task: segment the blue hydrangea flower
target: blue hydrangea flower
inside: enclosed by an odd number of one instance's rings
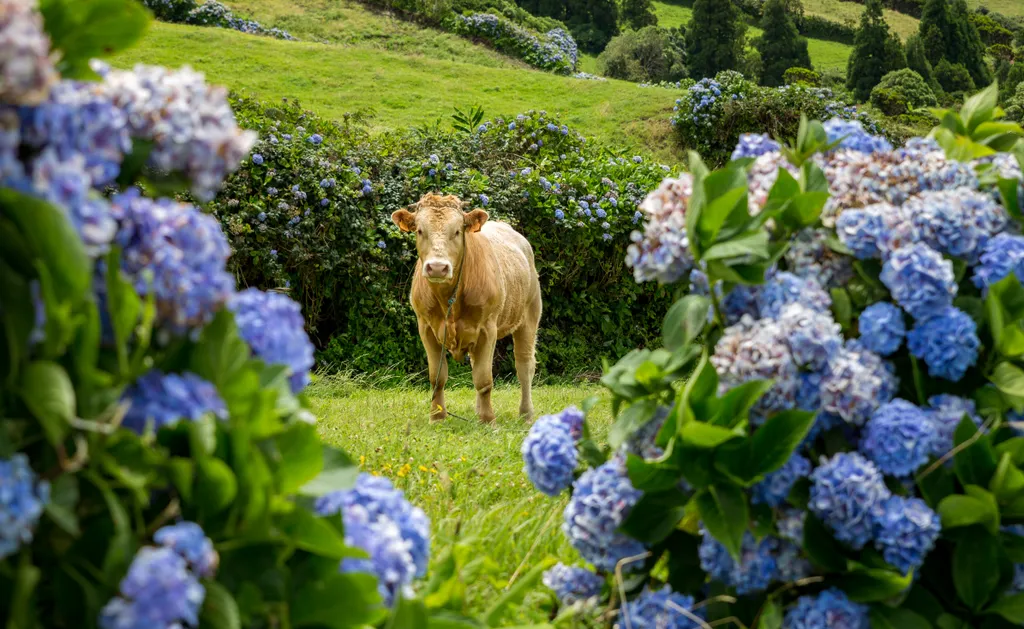
[[[761,413],[795,408],[797,392],[800,386],[799,371],[786,339],[785,331],[779,323],[772,319],[754,319],[745,315],[739,323],[727,328],[716,345],[715,352],[710,359],[719,377],[719,390],[723,392],[752,380],[773,379],[774,383],[767,393],[756,403],[755,410]]]
[[[562,220],[566,217],[562,209],[557,209],[554,214],[557,221],[558,220]]]
[[[101,629],[136,629],[167,628],[197,625],[199,611],[205,598],[205,589],[188,569],[185,560],[169,548],[142,547],[136,555],[120,585],[120,596],[111,599],[101,612],[99,622]]]
[[[122,269],[140,295],[153,294],[159,320],[176,332],[206,324],[228,299],[234,289],[234,277],[225,269],[230,248],[216,218],[203,213],[193,206],[179,203],[166,199],[155,200],[145,197],[135,188],[114,197],[111,204],[121,214],[120,227],[114,240],[122,249]]]
[[[401,537],[411,543],[410,549],[416,568],[416,576],[426,575],[430,549],[430,521],[421,509],[410,504],[402,491],[395,488],[389,479],[361,472],[357,479],[355,486],[350,489],[330,493],[318,498],[314,506],[315,512],[321,516],[335,515],[339,512],[348,513],[354,506],[358,505],[366,509],[372,522],[381,519],[388,519],[396,524],[401,532]]]
[[[607,217],[607,213],[604,209],[598,208],[596,212],[597,217],[602,219]]]
[[[730,159],[735,160],[747,158],[755,158],[767,153],[777,152],[781,149],[780,145],[767,134],[755,134],[745,133],[740,135],[739,141],[732,154]]]
[[[924,244],[913,244],[899,249],[892,253],[883,266],[880,279],[889,289],[898,304],[916,319],[926,318],[950,306],[957,291],[952,263],[942,258],[940,254]]]
[[[882,473],[898,477],[908,477],[928,461],[930,455],[934,452],[937,433],[935,426],[928,418],[924,410],[902,399],[896,399],[878,408],[867,424],[859,448],[877,467]]]
[[[155,430],[174,425],[181,420],[195,421],[208,414],[223,419],[227,417],[227,409],[214,385],[191,373],[175,374],[165,374],[157,370],[153,370],[143,375],[124,392],[123,399],[130,404],[121,425],[142,434],[151,421]]]
[[[811,474],[812,484],[808,508],[832,530],[837,540],[845,543],[858,550],[871,540],[874,532],[871,514],[892,494],[884,483],[882,475],[873,464],[858,453],[840,453],[825,461]]]
[[[898,380],[892,366],[876,354],[862,347],[858,342],[848,341],[845,347],[831,360],[820,386],[821,406],[823,411],[837,416],[847,423],[857,426],[863,425],[880,405],[892,399],[898,387]]]
[[[791,543],[787,541],[780,541],[779,550],[776,556],[776,563],[778,567],[778,581],[784,583],[792,583],[806,578],[812,575],[813,571],[812,565],[803,552],[802,548],[796,543]]]
[[[693,597],[673,592],[669,586],[665,586],[658,590],[653,591],[646,588],[634,599],[625,603],[620,611],[620,620],[615,624],[616,629],[697,629],[702,626],[692,618],[704,618],[703,609],[692,610],[695,603]]]
[[[307,138],[308,142],[314,145],[320,145],[323,141],[323,137],[319,134],[314,134]]]
[[[376,517],[362,504],[353,504],[345,507],[342,514],[346,544],[363,550],[369,555],[369,559],[343,558],[339,571],[347,573],[368,573],[377,577],[378,591],[387,607],[393,606],[399,596],[410,598],[414,594],[411,587],[417,569],[412,552],[412,542],[404,538],[398,525],[388,517]]]
[[[929,191],[907,200],[902,211],[912,219],[917,238],[937,251],[972,263],[976,261],[983,247],[991,237],[1004,230],[1008,222],[1007,214],[991,195],[965,188],[958,188],[953,190]]]
[[[309,373],[314,363],[313,346],[305,330],[300,305],[284,295],[250,288],[235,295],[229,303],[241,336],[251,348],[254,354],[268,364],[285,365],[288,369],[289,382],[294,393],[300,392],[310,381]]]
[[[206,536],[202,528],[194,522],[185,521],[172,525],[165,526],[157,530],[153,537],[156,543],[171,549],[188,562],[191,569],[199,575],[208,578],[213,576],[216,571],[219,562],[219,558],[211,540]]]
[[[265,160],[261,154],[253,154],[252,157],[252,162],[257,165],[263,165]]]
[[[969,416],[976,426],[981,427],[982,419],[977,415],[975,401],[947,394],[941,394],[928,398],[930,408],[927,412],[927,416],[936,429],[935,449],[933,453],[937,456],[943,456],[954,448],[954,435],[957,427],[965,416]]]
[[[570,432],[570,428],[556,416],[543,416],[534,423],[522,444],[521,451],[524,461],[524,471],[530,480],[537,489],[548,496],[556,496],[572,485],[573,473],[577,466],[578,458],[574,440]]]
[[[899,349],[903,342],[906,332],[903,312],[896,306],[887,302],[878,302],[867,307],[862,313],[859,319],[860,342],[867,349],[883,356],[889,356]]]
[[[639,207],[648,217],[643,233],[636,231],[631,234],[632,243],[627,250],[626,265],[633,269],[634,279],[638,282],[657,280],[662,283],[673,283],[689,275],[694,263],[686,230],[686,211],[693,188],[692,176],[685,174],[676,179],[666,178],[657,189],[649,194]]]
[[[786,463],[779,469],[769,474],[752,488],[751,501],[756,504],[766,504],[772,507],[781,506],[787,499],[792,488],[799,479],[809,476],[811,469],[811,465],[809,460],[795,452]]]
[[[879,511],[875,515],[875,544],[882,553],[885,560],[905,574],[921,567],[940,534],[941,526],[939,516],[921,499],[895,496],[883,502]]]
[[[40,480],[29,465],[28,457],[20,453],[16,453],[7,460],[0,459],[0,560],[17,552],[21,546],[32,542],[35,527],[50,497],[50,484],[46,481]]]
[[[783,329],[794,361],[802,367],[819,372],[827,367],[828,363],[842,349],[841,327],[833,320],[831,313],[814,310],[801,303],[793,303],[784,307],[778,318],[780,325]]]
[[[956,382],[962,379],[968,368],[976,364],[980,347],[980,341],[977,335],[977,326],[971,317],[957,308],[950,306],[934,312],[932,316],[917,322],[908,335],[908,347],[912,355],[924,360],[928,367],[928,373],[932,376]]]
[[[761,316],[775,318],[779,317],[784,306],[789,304],[798,303],[813,311],[822,312],[828,312],[831,306],[831,297],[820,286],[816,281],[810,278],[805,279],[788,272],[781,272],[774,275],[759,291],[757,300]]]
[[[485,194],[480,194],[479,196],[479,200],[482,206],[486,207],[489,203],[489,197]]]
[[[738,594],[743,595],[763,591],[778,578],[778,568],[775,555],[778,551],[779,539],[768,536],[758,542],[749,531],[745,532],[739,562],[737,562],[724,546],[704,530],[702,541],[698,550],[701,567],[712,579],[717,580],[735,589]]]
[[[804,596],[799,598],[796,604],[785,616],[783,625],[784,629],[870,629],[868,606],[851,602],[844,592],[836,588],[830,588],[815,596]]]
[[[757,319],[760,309],[757,304],[760,294],[761,286],[737,285],[721,299],[721,308],[728,325],[733,325],[737,323],[747,314]],[[707,279],[704,275],[703,280],[704,292],[700,293],[706,296],[711,295],[707,289]],[[721,284],[716,284],[716,294],[722,293]],[[691,282],[697,272],[703,276],[703,272],[695,269],[691,276]],[[713,316],[713,312],[709,312],[709,317]]]
[[[811,371],[802,371],[799,375],[799,385],[796,395],[796,408],[807,411],[818,411],[821,407],[821,386],[824,376],[823,372]]]
[[[865,130],[862,123],[856,120],[844,120],[840,118],[834,118],[823,124],[830,143],[840,142],[838,148],[865,153],[886,152],[894,150],[892,144],[882,137],[872,135]]]
[[[803,543],[805,521],[807,512],[801,509],[793,508],[787,508],[781,511],[776,524],[780,539],[791,542],[796,545],[802,545]]]
[[[645,545],[617,531],[643,493],[633,487],[626,473],[622,459],[614,458],[598,467],[588,470],[575,482],[572,496],[564,512],[563,532],[582,557],[600,570],[613,571],[620,560],[645,553]]]
[[[885,258],[893,251],[907,244],[915,242],[913,225],[901,208],[887,203],[878,203],[861,208],[844,210],[836,221],[836,232],[841,242],[852,251],[854,257],[860,259]]]
[[[1003,233],[995,236],[987,241],[980,256],[979,263],[974,269],[973,282],[979,288],[984,289],[1008,276],[1011,272],[1017,275],[1018,279],[1024,278],[1024,236],[1020,236]]]
[[[554,591],[561,604],[567,606],[599,596],[606,580],[589,569],[578,567],[571,567],[558,563],[542,575],[542,582],[545,586]]]

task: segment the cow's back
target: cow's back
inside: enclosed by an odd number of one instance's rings
[[[490,245],[494,276],[498,282],[502,296],[500,309],[496,314],[499,337],[508,335],[520,326],[524,318],[527,307],[534,301],[540,299],[540,291],[533,250],[526,238],[517,232],[509,224],[492,220],[485,223],[481,229],[480,235],[486,238]]]

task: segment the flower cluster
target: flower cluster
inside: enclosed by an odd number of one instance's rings
[[[281,294],[250,288],[235,294],[228,303],[228,307],[233,311],[240,334],[257,357],[269,364],[285,366],[292,391],[298,393],[310,382],[310,371],[314,364],[314,348],[304,328],[304,323],[299,304]]]
[[[50,493],[50,486],[48,482],[39,478],[29,465],[28,457],[19,453],[7,459],[0,459],[0,560],[16,553],[21,546],[32,542],[35,528],[49,499]]]
[[[50,41],[43,28],[43,20],[37,8],[37,0],[3,0],[0,4],[0,55],[0,102],[18,105],[35,105],[43,100],[51,86],[58,78],[50,48]]]
[[[119,593],[104,606],[99,621],[100,629],[141,629],[145,627],[171,628],[198,625],[199,612],[207,592],[197,577],[211,577],[216,569],[217,557],[210,541],[198,526],[188,521],[159,529],[153,537],[160,547],[146,546],[139,550],[120,584]]]
[[[543,574],[542,581],[545,586],[553,591],[562,605],[570,606],[580,602],[584,602],[599,596],[605,583],[604,579],[592,571],[585,568],[567,566],[559,562]]]
[[[268,36],[280,39],[295,41],[297,39],[286,31],[278,28],[268,28],[255,21],[236,17],[228,7],[216,0],[206,0],[200,3],[195,0],[143,0],[144,4],[153,11],[157,18],[165,21],[186,23],[193,25],[226,28],[250,34]]]
[[[779,539],[769,536],[758,541],[748,530],[744,536],[739,560],[735,559],[722,544],[705,531],[699,550],[700,566],[710,577],[735,589],[738,594],[744,595],[763,591],[780,576],[777,560],[779,548]]]
[[[578,56],[577,45],[571,36],[562,29],[553,29],[543,36],[534,33],[504,17],[487,13],[479,13],[468,15],[455,15],[454,31],[461,35],[485,40],[498,51],[514,56],[538,68],[554,71],[561,74],[571,74],[575,72]]]
[[[696,629],[704,625],[702,611],[694,608],[695,602],[692,597],[673,592],[667,585],[658,590],[645,589],[634,599],[622,605],[620,620],[615,624],[616,629]]]
[[[388,479],[362,473],[353,488],[328,494],[316,500],[315,510],[319,516],[333,516],[341,513],[345,523],[346,543],[364,550],[371,556],[368,560],[345,559],[339,568],[345,572],[368,572],[377,576],[381,595],[390,606],[397,596],[410,588],[413,578],[425,576],[429,558],[430,542],[430,522],[424,512],[407,501],[402,491],[396,489]]]
[[[540,418],[534,423],[522,444],[521,450],[525,465],[524,470],[530,480],[537,489],[548,496],[556,496],[572,484],[574,472],[577,466],[576,440],[570,432],[570,427],[557,416],[548,415]]]
[[[624,461],[617,457],[600,466],[584,472],[574,484],[572,496],[564,512],[563,532],[582,557],[600,570],[614,571],[619,562],[643,554],[644,546],[618,530],[643,493],[633,487],[626,473]]]
[[[845,593],[838,589],[831,588],[815,596],[804,596],[799,598],[796,604],[785,616],[784,625],[785,629],[866,629],[870,626],[867,606],[851,602]]]
[[[154,430],[177,424],[181,420],[196,421],[209,414],[223,420],[227,415],[226,407],[214,385],[191,373],[167,374],[154,370],[143,375],[126,390],[122,399],[129,405],[121,425],[141,434],[151,425]]]

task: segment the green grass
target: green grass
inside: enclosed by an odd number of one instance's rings
[[[864,4],[843,0],[803,0],[805,14],[823,17],[836,22],[850,22],[856,27],[859,23],[864,8]],[[918,31],[919,20],[911,16],[888,9],[884,9],[885,18],[891,29],[905,39]]]
[[[825,40],[809,39],[809,51],[813,64],[817,70],[845,70],[852,47],[844,44]],[[653,4],[658,20],[658,25],[664,28],[671,28],[687,24],[691,20],[692,10],[687,6],[667,1],[655,0]],[[761,35],[762,31],[758,28],[752,26],[747,29],[748,39]],[[808,0],[805,5],[815,2],[826,4],[834,2],[845,5],[853,3],[838,2],[838,0]],[[858,7],[862,5],[851,5]]]
[[[1024,16],[1024,3],[1020,0],[968,0],[968,4],[972,9],[983,5],[993,11],[1001,13],[1010,16]]]
[[[513,575],[520,576],[550,555],[568,563],[579,560],[560,530],[566,497],[551,499],[535,491],[523,473],[520,446],[529,426],[517,418],[519,385],[504,383],[495,388],[493,399],[498,419],[493,426],[451,418],[442,423],[428,424],[429,392],[427,386],[380,389],[337,378],[319,382],[309,389],[312,405],[319,419],[319,431],[324,442],[341,447],[361,462],[362,470],[391,478],[413,503],[423,508],[433,523],[433,559],[458,540],[467,541],[480,553],[486,553],[494,562],[491,574],[468,585],[467,609],[478,612],[500,595]],[[553,413],[600,392],[596,386],[541,386],[534,389],[534,402],[538,414]],[[449,387],[447,402],[450,409],[473,420],[474,392],[471,387]],[[610,420],[610,406],[604,395],[587,420],[597,439],[604,439]],[[519,622],[535,622],[543,619],[526,608]]]
[[[206,73],[209,81],[268,100],[294,98],[325,117],[338,118],[353,111],[373,115],[372,124],[377,130],[413,127],[448,117],[455,108],[481,104],[487,116],[510,115],[529,109],[547,109],[583,133],[615,146],[652,153],[660,160],[674,162],[681,157],[672,139],[669,119],[676,94],[668,90],[639,88],[623,81],[584,81],[516,67],[498,67],[391,51],[370,45],[288,42],[226,30],[156,23],[137,46],[111,60],[115,66],[128,67],[138,62],[171,66],[189,65]]]

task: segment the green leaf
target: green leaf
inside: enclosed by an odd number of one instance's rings
[[[872,629],[932,629],[932,625],[924,618],[911,610],[900,608],[894,608],[882,605],[876,605],[871,608],[870,619]]]
[[[740,436],[732,430],[696,421],[684,424],[679,432],[684,443],[691,446],[704,449],[713,449],[724,443]]]
[[[749,411],[753,406],[774,384],[774,380],[751,380],[728,391],[714,406],[714,413],[707,421],[711,424],[732,428],[749,419]]]
[[[556,562],[552,559],[546,559],[535,566],[517,581],[497,600],[486,611],[483,618],[484,623],[489,627],[497,627],[505,614],[511,606],[520,603],[524,598],[535,586],[545,571]]]
[[[826,190],[819,192],[806,192],[793,197],[785,207],[782,213],[782,217],[786,224],[795,230],[812,225],[816,223],[830,195]]]
[[[73,537],[81,536],[76,510],[79,499],[79,489],[77,477],[66,474],[57,478],[51,485],[50,499],[45,508],[46,513],[60,528]]]
[[[1017,625],[1024,625],[1024,593],[1021,593],[1002,597],[984,611],[987,614],[996,614]]]
[[[14,576],[14,586],[8,602],[9,606],[7,624],[7,629],[19,629],[38,626],[36,608],[33,602],[33,595],[42,575],[42,571],[31,563],[30,555],[26,553],[21,555],[17,571]]]
[[[995,472],[989,486],[990,490],[1000,502],[1007,502],[1024,493],[1024,474],[1016,466],[1013,461],[1013,457],[1008,451],[1001,455]]]
[[[839,573],[846,571],[847,560],[845,556],[845,551],[841,544],[835,540],[831,533],[823,523],[814,515],[808,514],[805,521],[803,547],[811,561],[828,572]]]
[[[996,366],[990,378],[999,390],[1009,395],[1017,397],[1024,397],[1024,370],[1008,362],[1003,362]]]
[[[769,599],[765,604],[760,613],[755,629],[783,629],[783,616],[781,608],[773,599]]]
[[[375,626],[386,618],[381,604],[375,576],[365,573],[337,573],[337,561],[323,559],[333,567],[334,573],[317,571],[307,576],[303,574],[293,580],[293,590],[287,607],[291,616],[291,626],[316,628],[331,627],[361,628],[367,625]]]
[[[55,446],[61,444],[69,428],[69,422],[76,416],[76,398],[74,388],[70,379],[64,368],[55,363],[46,361],[38,361],[28,364],[22,373],[20,392],[24,403],[40,423],[50,443]]]
[[[999,583],[1000,571],[996,568],[999,563],[1000,550],[997,538],[980,527],[976,527],[970,534],[963,535],[958,542],[954,552],[952,564],[954,586],[961,601],[973,611],[981,610],[994,592]]]
[[[1021,209],[1019,194],[1019,186],[1020,182],[1016,179],[1000,178],[997,185],[999,191],[1003,202],[1003,205],[1010,215],[1019,220],[1021,217]]]
[[[836,585],[844,591],[852,601],[862,603],[880,602],[891,598],[903,592],[909,588],[912,582],[912,574],[902,575],[889,570],[866,568],[860,567],[836,579]]]
[[[982,524],[991,530],[994,526],[998,530],[999,513],[992,504],[984,500],[965,495],[951,495],[939,502],[938,513],[941,519],[943,529],[948,529],[969,526],[975,524]]]
[[[322,452],[323,465],[320,474],[310,482],[302,486],[298,493],[305,496],[319,497],[328,493],[349,488],[353,486],[359,473],[358,467],[343,451],[324,445]]]
[[[979,429],[970,418],[965,416],[956,429],[954,436],[955,445],[959,447],[977,436],[977,439],[957,453],[954,458],[954,469],[962,484],[967,485],[988,486],[996,470],[997,466],[994,452],[991,446],[989,438],[985,435],[978,435]]]
[[[280,492],[284,494],[293,494],[301,487],[315,478],[323,469],[324,462],[321,443],[314,425],[298,422],[293,424],[276,438],[277,456],[275,474]]]
[[[195,466],[191,458],[173,457],[168,461],[168,475],[178,492],[186,503],[191,503],[194,483],[195,470]]]
[[[778,413],[769,419],[761,428],[756,431],[751,439],[751,451],[752,457],[749,468],[752,479],[768,474],[782,467],[789,459],[796,448],[806,436],[815,419],[815,413],[796,410],[791,410]]]
[[[704,192],[704,205],[697,224],[697,232],[704,249],[715,241],[719,231],[734,212],[742,211],[745,216],[748,212],[747,205],[748,186],[745,172],[742,169],[728,166],[708,174],[700,183]],[[695,191],[699,182],[694,181]]]
[[[626,466],[628,475],[632,484],[635,488],[645,492],[663,491],[677,486],[682,475],[682,470],[674,459],[675,441],[674,440],[669,444],[664,457],[659,461],[649,461],[633,454],[627,454]]]
[[[968,133],[972,133],[983,123],[993,119],[993,115],[998,103],[998,85],[994,83],[967,99],[960,112],[960,118],[966,125]]]
[[[221,585],[217,582],[212,580],[203,580],[206,593],[199,619],[199,629],[241,629],[241,621],[237,603],[230,593]]]
[[[53,49],[63,52],[58,66],[64,78],[86,78],[92,75],[88,65],[90,59],[106,57],[131,46],[141,38],[149,22],[149,14],[141,3],[130,0],[45,0],[41,4],[46,29],[51,39]]]
[[[225,308],[216,314],[211,322],[204,327],[192,355],[190,370],[217,386],[218,390],[233,413],[239,397],[249,397],[252,381],[239,377],[249,359],[250,353],[247,344],[241,339],[231,311]]]
[[[735,486],[723,484],[712,486],[696,495],[695,501],[704,525],[712,536],[726,547],[733,557],[739,558],[744,534],[747,529],[749,517],[746,499],[741,489]]]
[[[429,629],[426,605],[421,600],[410,600],[400,595],[392,616],[385,626],[388,629]]]
[[[212,513],[220,512],[232,503],[237,495],[238,487],[237,479],[229,466],[219,459],[211,457],[205,457],[197,459],[197,483],[195,493],[196,502],[202,508]]]
[[[747,256],[761,260],[766,260],[770,257],[769,246],[769,233],[761,228],[756,230],[739,235],[733,239],[715,244],[708,248],[704,253],[703,260],[709,261],[722,260]]]
[[[853,309],[849,294],[844,288],[832,288],[830,292],[832,299],[832,309],[836,322],[840,324],[843,330],[848,330],[852,325],[852,315]]]
[[[126,376],[128,372],[128,342],[132,335],[133,330],[142,312],[142,303],[132,286],[122,275],[120,271],[120,250],[116,247],[111,250],[107,258],[107,275],[106,279],[107,293],[107,310],[114,338],[121,374]]]
[[[613,449],[618,449],[636,431],[644,426],[653,419],[658,407],[657,401],[652,399],[645,399],[631,405],[621,412],[609,430],[608,441]]]
[[[707,323],[708,314],[711,304],[710,299],[697,295],[689,295],[675,302],[666,315],[663,327],[663,342],[666,349],[673,352],[692,343],[703,331]]]
[[[995,445],[995,450],[997,455],[1009,454],[1013,464],[1019,466],[1024,465],[1024,437],[1014,437]]]
[[[359,549],[346,546],[343,534],[327,519],[317,517],[302,507],[297,506],[286,513],[280,515],[275,518],[276,525],[280,530],[297,548],[317,555],[334,559],[341,559],[345,557],[362,557],[366,554]]]
[[[634,506],[619,530],[640,542],[650,545],[657,544],[663,541],[669,536],[686,514],[685,506],[689,501],[688,496],[674,488],[666,491],[645,493]]]

